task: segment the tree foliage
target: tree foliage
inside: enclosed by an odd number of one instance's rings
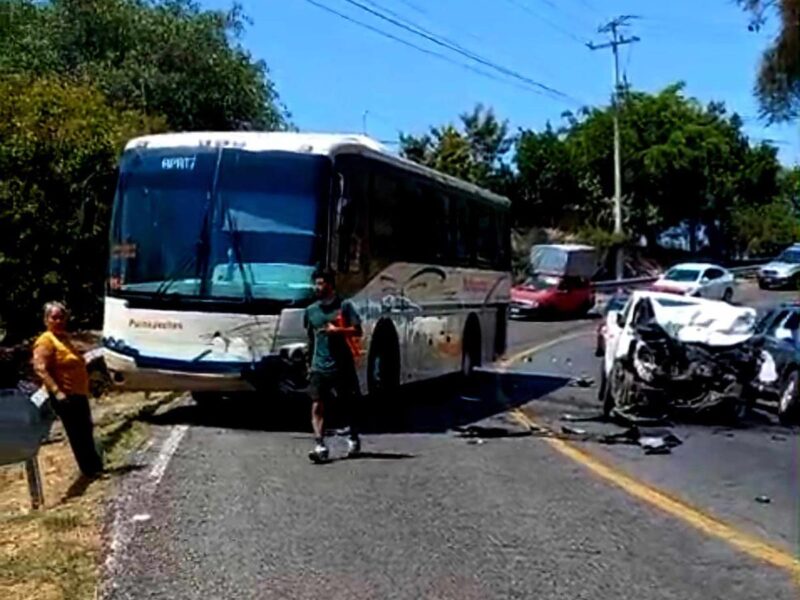
[[[651,246],[666,228],[681,226],[694,233],[701,224],[710,237],[712,249],[720,255],[738,250],[730,241],[748,236],[743,206],[752,206],[755,214],[776,214],[773,204],[791,178],[782,183],[776,149],[765,144],[752,145],[741,130],[742,120],[718,102],[705,104],[684,95],[682,84],[674,84],[655,94],[625,90],[620,103],[624,227],[627,239],[644,240]],[[547,227],[571,231],[583,239],[610,246],[625,240],[610,234],[613,229],[613,114],[610,106],[584,109],[577,113],[565,113],[562,127],[556,128],[549,124],[541,131],[522,130],[515,136],[509,136],[506,123],[498,120],[492,111],[479,106],[473,112],[461,116],[462,129],[449,125],[432,128],[427,136],[400,138],[404,156],[487,187],[511,197],[513,222],[520,228]],[[484,126],[473,128],[468,125],[484,120]],[[488,147],[488,152],[478,152],[479,147]]]
[[[771,122],[784,122],[793,120],[800,116],[800,0],[737,0],[741,5],[753,15],[750,29],[759,30],[767,19],[768,14],[773,13],[777,16],[779,23],[777,36],[764,52],[755,88],[761,107],[762,114]]]
[[[497,119],[492,110],[478,104],[472,111],[460,115],[461,129],[451,124],[430,128],[429,133],[418,137],[401,134],[400,138],[401,154],[409,159],[462,179],[487,187],[500,188],[507,183],[509,176],[508,167],[504,160],[513,143],[508,130],[508,123]]]
[[[142,132],[165,128],[164,120],[150,118],[136,111],[121,111],[110,105],[101,92],[87,84],[77,84],[55,76],[36,78],[19,75],[0,76],[0,248],[0,278],[3,282],[3,293],[0,297],[0,316],[12,338],[29,333],[41,324],[39,312],[43,301],[56,298],[66,299],[83,322],[99,312],[107,259],[105,252],[110,202],[115,188],[115,163],[125,140]]]
[[[135,135],[165,130],[246,129],[286,129],[288,116],[280,103],[264,63],[255,61],[237,42],[246,21],[237,5],[229,11],[208,11],[192,0],[0,0],[0,272],[4,292],[0,297],[0,319],[5,321],[12,339],[28,334],[40,326],[40,306],[46,299],[63,298],[70,302],[80,323],[98,325],[107,254],[109,212],[114,194],[116,163],[125,141]]]
[[[0,24],[0,71],[42,75],[54,73],[92,82],[112,103],[166,117],[171,128],[179,130],[260,129],[278,129],[287,126],[287,116],[268,77],[267,66],[261,61],[255,61],[236,41],[246,22],[238,5],[228,11],[206,11],[195,0],[51,0],[47,2],[33,2],[29,0],[0,0],[0,11],[5,17]]]

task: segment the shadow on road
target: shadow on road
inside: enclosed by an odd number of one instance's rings
[[[449,377],[403,387],[398,397],[391,405],[379,404],[377,399],[369,396],[362,398],[358,412],[359,428],[365,433],[436,433],[457,430],[547,395],[568,384],[569,378],[536,374],[479,372],[468,386],[461,385],[458,379]],[[302,432],[310,431],[310,406],[306,396],[299,395],[276,398],[261,398],[256,394],[245,397],[220,398],[216,401],[178,406],[160,414],[147,417],[148,422],[161,425],[187,424],[194,426],[269,431]],[[335,402],[328,412],[327,427],[334,428],[342,426],[341,412]]]

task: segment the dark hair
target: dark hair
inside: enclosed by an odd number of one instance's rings
[[[330,286],[335,287],[335,275],[333,271],[329,269],[319,269],[314,272],[312,277],[314,280],[321,279]]]

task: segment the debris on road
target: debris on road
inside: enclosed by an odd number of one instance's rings
[[[562,421],[577,423],[584,422],[607,422],[608,420],[604,415],[600,414],[592,415],[583,417],[575,415],[568,413],[566,413],[560,417]]]
[[[763,495],[759,496],[758,495],[755,499],[756,502],[763,504],[767,504],[771,503],[771,498],[767,496]]]
[[[644,450],[646,454],[667,454],[671,453],[671,449],[682,444],[682,441],[668,430],[663,429],[642,431],[640,428],[638,443]]]
[[[587,434],[587,431],[583,429],[566,426],[561,427],[562,433],[569,435],[580,435],[582,436]]]
[[[574,378],[570,380],[568,385],[572,387],[576,387],[585,388],[591,387],[595,384],[595,380],[585,375],[581,375],[580,377]]]
[[[601,443],[610,445],[619,444],[636,444],[640,436],[638,428],[634,426],[618,433],[604,435],[597,440]]]
[[[459,438],[465,438],[469,440],[475,439],[479,439],[483,440],[495,438],[520,437],[526,437],[532,435],[531,429],[524,429],[516,431],[501,427],[494,427],[474,425],[470,425],[466,427],[457,427],[452,430],[457,433]]]
[[[481,445],[485,443],[485,442],[486,441],[481,438],[471,438],[467,440],[467,444],[472,445]]]

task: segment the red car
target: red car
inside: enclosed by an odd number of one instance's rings
[[[510,318],[522,318],[536,316],[569,316],[585,314],[595,306],[595,294],[588,279],[577,277],[564,277],[540,275],[528,279],[520,285],[513,287],[511,291]]]

